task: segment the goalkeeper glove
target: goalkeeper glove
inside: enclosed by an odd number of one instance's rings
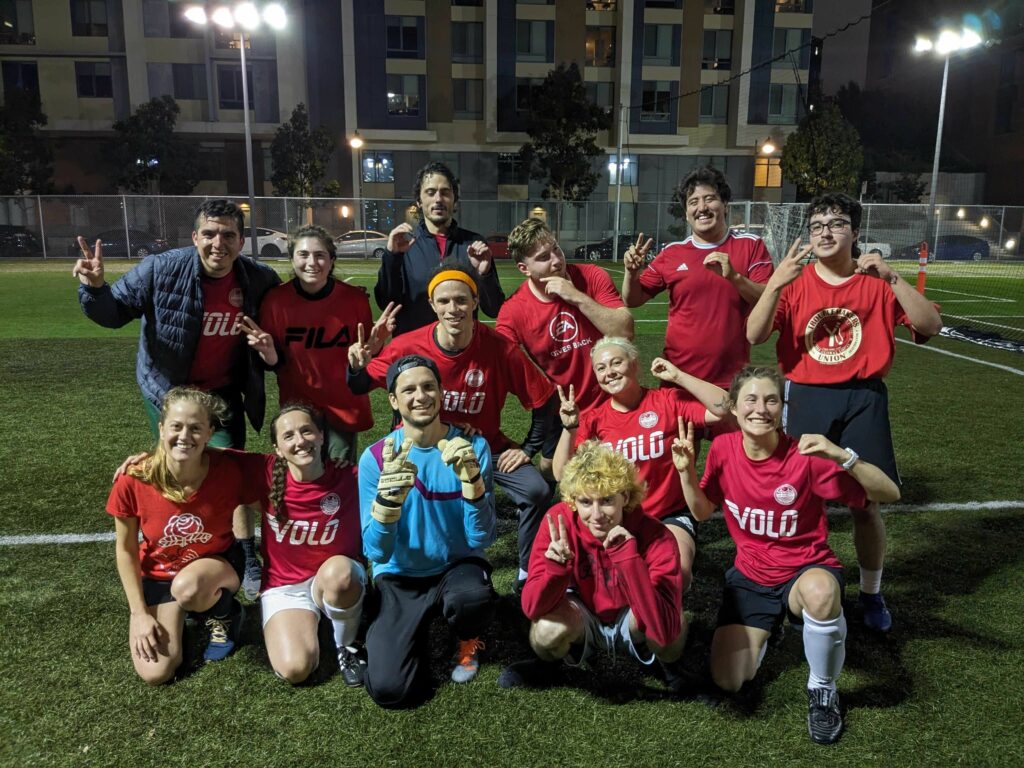
[[[438,446],[442,453],[442,460],[451,467],[461,481],[463,498],[469,501],[477,501],[485,495],[485,485],[482,478],[479,461],[469,441],[462,437],[456,437],[449,440],[443,439],[439,441]]]
[[[400,518],[402,505],[408,494],[414,485],[418,469],[416,465],[408,460],[408,455],[411,448],[411,440],[406,439],[397,451],[394,450],[394,438],[385,438],[382,454],[383,463],[377,487],[377,495],[371,507],[371,515],[382,524],[396,523]]]

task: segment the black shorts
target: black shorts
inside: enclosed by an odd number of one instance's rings
[[[166,580],[143,577],[142,584],[145,602],[147,606],[152,606],[172,602],[176,599],[171,594],[171,585],[173,580]],[[228,549],[216,556],[224,558],[236,573],[241,582],[245,568],[245,554],[240,544],[236,541]]]
[[[803,619],[788,610],[788,598],[795,583],[804,572],[813,568],[819,568],[832,574],[838,582],[841,597],[846,589],[842,570],[829,566],[812,564],[802,568],[787,582],[774,586],[765,586],[748,578],[733,566],[727,571],[717,623],[717,627],[737,624],[762,629],[770,633],[787,615],[792,625],[803,625]]]
[[[796,439],[805,434],[821,434],[842,448],[852,448],[864,460],[878,467],[897,484],[901,484],[896,464],[889,419],[887,389],[881,379],[864,379],[833,385],[811,385],[785,381],[785,405],[783,413],[783,430]]]
[[[683,509],[672,512],[660,518],[661,522],[667,526],[677,527],[687,532],[691,537],[696,545],[698,541],[697,526],[697,521],[685,506]]]
[[[544,437],[540,450],[541,456],[546,459],[550,459],[553,457],[562,434],[563,428],[558,407],[548,408],[547,417],[545,420]],[[557,402],[558,398],[557,393],[553,397]]]

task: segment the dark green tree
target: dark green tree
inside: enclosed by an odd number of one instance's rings
[[[325,194],[337,189],[337,183],[320,185],[336,142],[327,128],[321,127],[311,130],[306,106],[300,102],[294,109],[290,119],[279,127],[271,145],[271,154],[273,173],[271,178],[275,193],[280,196],[303,197],[312,197]]]
[[[926,182],[922,181],[917,174],[907,173],[901,173],[897,179],[885,185],[897,203],[919,204],[927,186]]]
[[[803,118],[795,132],[787,139],[780,165],[785,178],[796,185],[801,198],[806,199],[827,191],[838,191],[857,195],[864,158],[859,135],[855,127],[844,118],[837,106],[829,102]]]
[[[53,159],[51,147],[40,130],[47,122],[47,117],[42,112],[38,96],[19,89],[12,89],[4,94],[4,105],[0,110],[0,195],[12,195],[22,193],[46,193],[52,190],[52,169]]]
[[[526,128],[530,140],[520,148],[519,155],[532,178],[546,183],[541,196],[559,203],[586,201],[593,191],[600,176],[593,169],[593,159],[604,153],[595,141],[598,131],[609,128],[611,118],[604,110],[588,100],[577,64],[561,64],[548,74],[543,83],[532,92]],[[561,217],[559,204],[555,230],[559,230]]]
[[[125,190],[136,193],[153,192],[174,195],[185,195],[190,193],[199,181],[199,167],[194,146],[173,131],[181,109],[171,95],[164,95],[139,106],[128,118],[114,123],[113,128],[117,136],[112,145],[112,155],[115,161],[115,178],[118,185]]]

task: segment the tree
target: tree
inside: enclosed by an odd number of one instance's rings
[[[857,193],[864,157],[858,132],[843,116],[835,104],[823,104],[819,110],[807,114],[801,121],[796,131],[787,139],[780,165],[785,177],[797,185],[800,196],[806,198],[828,191],[838,191],[853,194]]]
[[[896,203],[907,203],[916,204],[920,203],[926,189],[927,185],[917,174],[907,173],[901,173],[897,179],[885,185],[894,198]]]
[[[593,191],[600,176],[592,169],[592,159],[604,153],[595,142],[597,132],[609,128],[611,118],[604,110],[588,100],[578,66],[559,64],[531,94],[529,114],[526,127],[530,140],[520,148],[519,155],[531,178],[545,182],[542,197],[560,202],[585,202]],[[556,219],[556,233],[560,227],[560,214]]]
[[[47,123],[47,116],[42,113],[38,96],[20,89],[12,89],[5,93],[4,106],[0,110],[0,195],[11,195],[25,193],[45,193],[51,191],[53,157],[49,144],[40,131]]]
[[[199,181],[199,167],[194,146],[173,131],[181,109],[171,95],[164,95],[139,106],[134,113],[124,120],[114,123],[113,129],[117,135],[112,147],[112,155],[115,161],[115,180],[120,187],[134,193],[152,192],[155,185],[157,193],[177,195],[189,194]]]
[[[308,115],[305,105],[300,103],[294,109],[290,119],[279,127],[271,145],[271,153],[273,172],[271,179],[275,193],[280,196],[313,197],[337,190],[337,183],[318,186],[325,173],[331,154],[335,147],[335,140],[326,128],[320,127],[310,131]]]

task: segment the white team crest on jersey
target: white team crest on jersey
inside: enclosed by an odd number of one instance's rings
[[[656,412],[652,411],[646,411],[640,415],[638,420],[641,427],[646,428],[650,428],[654,426],[658,423],[658,416]]]
[[[320,508],[322,513],[326,515],[331,516],[335,514],[339,511],[341,504],[340,498],[337,494],[332,492],[324,496],[320,502]]]
[[[549,325],[549,333],[554,340],[561,343],[569,342],[576,338],[579,333],[579,327],[576,318],[568,312],[561,311],[552,319]]]
[[[158,546],[163,547],[179,546],[184,547],[196,542],[207,543],[213,538],[211,534],[205,532],[202,518],[190,513],[172,516],[165,526],[162,537],[158,540]]]
[[[243,306],[243,293],[241,288],[236,287],[231,290],[228,297],[228,301],[233,307],[239,308]]]
[[[676,269],[676,271],[688,271],[688,265],[685,263],[681,263]]]
[[[774,499],[780,504],[788,506],[794,503],[797,497],[797,491],[792,485],[784,484],[775,489],[774,494]]]
[[[482,370],[476,369],[470,369],[465,373],[464,380],[467,386],[478,388],[482,386],[484,382],[484,374]]]

